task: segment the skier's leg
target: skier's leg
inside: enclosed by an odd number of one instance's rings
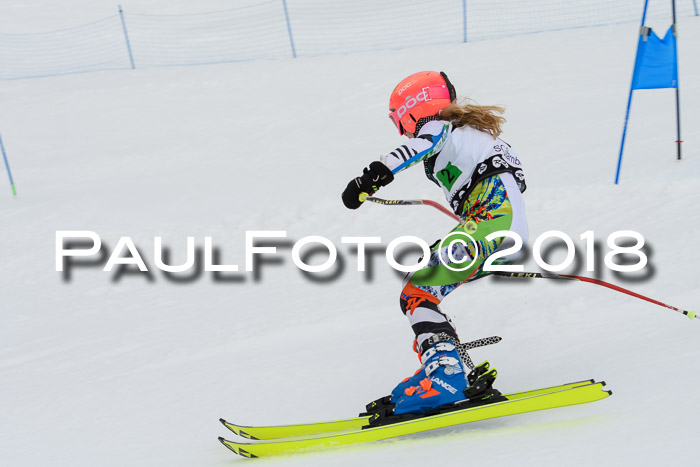
[[[428,264],[423,268],[407,276],[403,283],[400,299],[401,310],[407,316],[415,334],[418,350],[426,340],[435,334],[444,333],[456,338],[457,334],[450,318],[440,310],[440,303],[447,295],[461,285],[467,282],[480,272],[486,259],[497,250],[510,246],[511,239],[496,238],[487,242],[486,237],[495,231],[506,230],[516,231],[527,243],[527,227],[524,215],[524,206],[517,186],[511,176],[507,175],[491,177],[479,183],[472,192],[465,206],[466,221],[457,226],[439,243],[433,246]],[[461,239],[464,243],[448,243]]]
[[[416,348],[421,356],[422,368],[412,377],[405,380],[392,391],[392,399],[397,405],[397,413],[419,412],[445,404],[464,399],[463,390],[467,387],[465,366],[457,348],[459,341],[455,328],[449,317],[440,310],[440,303],[450,292],[471,279],[481,270],[486,259],[505,244],[502,238],[487,241],[486,237],[493,232],[510,229],[516,224],[520,234],[527,241],[527,232],[523,212],[514,213],[508,194],[512,185],[516,190],[518,185],[508,183],[509,191],[500,176],[494,176],[479,183],[470,196],[465,208],[466,221],[451,231],[445,242],[440,242],[432,248],[430,260],[424,268],[406,276],[401,294],[400,303],[403,313],[407,316],[416,336]],[[454,346],[446,355],[453,353],[457,360],[445,360],[456,364],[447,366],[439,364],[433,371],[428,371],[437,345],[444,347]],[[448,390],[437,388],[421,390],[423,386],[430,385],[429,380],[446,382],[446,377],[452,381]],[[516,196],[517,210],[523,210],[519,191]],[[463,243],[449,243],[453,239],[463,239]],[[461,388],[455,394],[450,390],[456,388]],[[426,394],[443,395],[434,398]],[[456,380],[452,375],[461,374]]]

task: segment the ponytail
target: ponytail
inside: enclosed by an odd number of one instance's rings
[[[506,110],[500,106],[485,106],[479,105],[468,100],[463,100],[462,102],[451,104],[441,110],[439,115],[442,120],[451,121],[454,127],[469,126],[492,135],[494,139],[502,133],[501,126],[507,119],[495,113],[503,114]]]

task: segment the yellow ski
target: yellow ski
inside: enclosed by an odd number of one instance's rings
[[[276,439],[281,438],[302,436],[345,431],[357,429],[368,424],[369,416],[311,423],[273,426],[253,426],[237,425],[220,418],[220,422],[227,428],[236,434],[249,439],[258,440]],[[509,400],[536,395],[586,384],[593,383],[592,379],[583,381],[545,388],[522,392],[508,394],[504,394]]]
[[[358,428],[343,432],[323,433],[249,443],[228,441],[223,438],[218,438],[225,446],[235,453],[245,457],[259,457],[294,452],[312,451],[324,448],[381,440],[451,426],[482,420],[564,406],[591,402],[605,398],[613,393],[603,389],[604,382],[595,383],[585,382],[578,386],[561,387],[549,392],[531,394],[526,396],[517,397],[501,402],[484,405],[367,429]]]

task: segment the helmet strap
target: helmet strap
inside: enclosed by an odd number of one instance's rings
[[[443,78],[449,91],[450,99],[451,102],[455,102],[456,98],[456,91],[454,87],[445,73],[441,71],[440,74]]]

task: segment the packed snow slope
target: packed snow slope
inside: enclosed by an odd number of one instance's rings
[[[592,275],[688,310],[700,307],[698,231],[700,227],[700,17],[679,20],[683,161],[676,161],[674,91],[660,90],[635,92],[620,186],[613,181],[637,37],[638,24],[562,31],[440,47],[301,59],[96,73],[0,83],[0,128],[20,195],[14,200],[7,185],[0,200],[0,456],[2,466],[222,466],[241,461],[217,442],[218,435],[234,437],[217,422],[219,416],[246,424],[279,424],[352,416],[417,368],[410,329],[398,306],[401,277],[387,265],[380,246],[364,272],[357,272],[357,256],[341,236],[380,236],[384,247],[395,237],[415,234],[430,243],[453,228],[452,220],[432,208],[367,205],[350,212],[339,201],[342,189],[364,166],[402,141],[387,118],[388,94],[402,77],[422,69],[446,70],[461,96],[507,107],[504,137],[524,161],[528,184],[526,198],[531,241],[547,230],[565,231],[577,245],[577,262],[567,272]],[[697,465],[700,410],[700,324],[661,307],[587,283],[485,279],[457,290],[442,304],[465,340],[499,334],[501,344],[473,351],[474,360],[488,359],[499,369],[498,388],[507,392],[591,378],[605,379],[614,396],[597,403],[487,421],[368,445],[272,459],[265,465],[506,465],[510,466],[613,465]],[[194,236],[199,249],[210,236],[222,263],[239,265],[241,272],[216,275],[200,270],[167,275],[155,267],[154,239],[161,236],[171,265],[185,262],[187,236]],[[645,237],[650,262],[641,274],[614,274],[603,265],[607,235],[618,230],[636,230]],[[101,236],[105,255],[62,273],[55,271],[56,230],[90,230]],[[343,262],[327,273],[304,275],[291,262],[292,243],[307,235],[322,235],[335,243]],[[442,199],[418,166],[398,176],[380,197]],[[275,255],[267,254],[254,272],[245,272],[245,231],[286,231]],[[104,262],[122,236],[132,238],[150,271],[102,272]],[[587,230],[596,232],[596,272],[585,271],[585,243],[578,237]],[[562,261],[565,251],[555,247],[549,256],[550,263]],[[327,256],[318,252],[308,262],[320,264]],[[537,270],[529,254],[526,269]]]

